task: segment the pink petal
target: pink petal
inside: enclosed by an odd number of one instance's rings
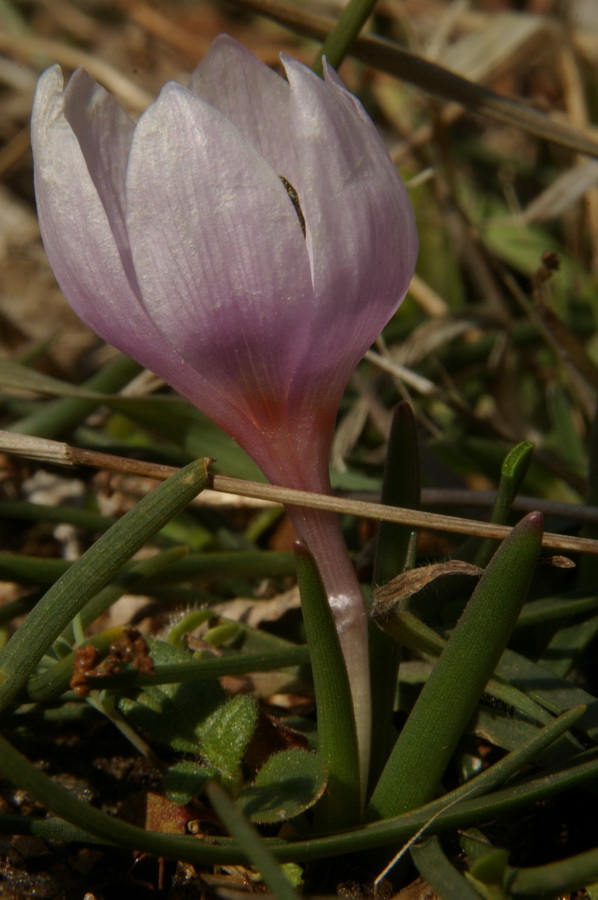
[[[90,176],[105,210],[129,279],[134,282],[135,278],[130,258],[125,220],[125,184],[126,170],[135,124],[125,113],[111,94],[93,80],[86,71],[79,69],[72,76],[64,93],[64,114],[76,137]]]
[[[122,310],[139,324],[145,317],[124,268],[107,212],[99,196],[78,140],[65,115],[65,99],[61,70],[56,65],[43,74],[38,84],[32,119],[32,144],[35,161],[35,183],[39,219],[44,244],[58,281],[69,301],[79,315],[95,330],[111,342],[119,335],[118,319]]]
[[[142,117],[135,132],[128,171],[128,231],[144,303],[154,323],[192,368],[199,370],[215,392],[230,396],[257,421],[262,421],[271,406],[283,402],[295,373],[297,359],[303,354],[308,330],[306,323],[314,304],[305,242],[295,210],[279,177],[219,111],[179,85],[170,84]],[[210,414],[210,396],[197,400],[198,404]]]
[[[32,145],[35,163],[35,184],[39,221],[44,245],[59,285],[70,304],[84,322],[102,338],[152,370],[188,397],[192,387],[197,392],[197,379],[154,326],[140,302],[132,269],[124,263],[108,214],[112,214],[117,232],[119,231],[118,211],[106,196],[111,176],[116,179],[117,168],[103,172],[100,164],[101,154],[94,154],[90,144],[86,149],[94,171],[92,176],[79,141],[65,115],[65,96],[60,68],[56,65],[44,73],[38,84],[32,118]],[[69,111],[80,134],[85,132],[84,107],[76,108],[90,87],[87,75],[77,75],[74,89],[68,100]],[[106,205],[101,200],[93,179],[101,185]],[[93,88],[93,94],[103,102],[103,91]],[[112,106],[112,100],[103,111]]]
[[[277,173],[289,177],[288,172],[295,167],[295,154],[292,139],[289,86],[286,80],[269,68],[242,45],[227,35],[220,35],[213,43],[209,51],[196,68],[191,77],[189,88],[204,100],[216,107],[230,120],[237,129],[270,164]]]
[[[324,82],[297,61],[283,59],[291,87],[291,109],[300,169],[292,173],[305,216],[317,312],[312,321],[312,334],[317,342],[321,367],[335,373],[334,378],[345,382],[357,362],[391,317],[406,293],[417,255],[417,235],[413,211],[405,188],[380,137],[359,103],[331,76]]]

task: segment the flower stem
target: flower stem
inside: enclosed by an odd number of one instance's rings
[[[299,538],[307,545],[319,571],[335,621],[346,666],[352,695],[357,737],[362,795],[367,785],[371,740],[371,699],[368,642],[368,618],[363,594],[348,554],[338,518],[335,514],[320,510],[295,507],[287,507],[288,512]]]

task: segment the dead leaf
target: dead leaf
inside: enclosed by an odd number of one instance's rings
[[[448,575],[464,575],[479,578],[485,570],[468,562],[457,560],[451,561],[415,568],[397,576],[386,584],[374,590],[373,595],[373,618],[385,617],[398,604],[420,591],[427,585],[438,578]]]

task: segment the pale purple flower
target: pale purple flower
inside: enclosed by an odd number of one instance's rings
[[[273,482],[308,490],[329,491],[328,454],[338,405],[352,370],[404,298],[418,253],[413,211],[403,185],[371,120],[329,67],[323,80],[295,60],[282,56],[288,81],[273,72],[234,40],[223,35],[192,74],[189,88],[170,82],[135,125],[110,94],[79,69],[64,90],[60,68],[51,68],[40,78],[31,122],[36,191],[42,239],[58,281],[71,306],[95,332],[167,381],[239,442]],[[334,516],[295,509],[290,511],[297,529],[317,558],[334,609],[347,657],[352,610],[357,606],[362,639],[366,616]],[[351,675],[354,692],[367,694],[367,654],[359,675]],[[291,195],[295,190],[304,222]]]

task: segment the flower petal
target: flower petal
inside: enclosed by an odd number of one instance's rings
[[[406,293],[416,260],[418,241],[413,211],[405,188],[374,126],[357,100],[344,89],[336,77],[323,81],[298,62],[282,57],[291,87],[291,110],[300,169],[293,173],[307,223],[307,242],[310,255],[318,315],[312,322],[313,334],[317,333],[321,361],[341,380],[346,379],[367,348],[390,318]]]
[[[32,145],[35,162],[35,182],[39,221],[45,247],[60,286],[79,316],[105,339],[113,343],[121,330],[119,325],[120,311],[139,319],[145,317],[124,269],[106,210],[100,199],[78,140],[65,115],[65,99],[61,70],[56,65],[43,74],[38,84],[32,118]]]
[[[220,110],[233,124],[237,129],[270,164],[278,174],[288,176],[288,172],[295,167],[295,155],[291,136],[290,95],[287,81],[264,64],[242,45],[227,35],[220,35],[213,43],[209,51],[192,74],[189,87],[197,95]]]
[[[309,264],[303,235],[295,210],[278,176],[219,111],[179,85],[169,84],[140,120],[133,139],[127,183],[129,236],[144,303],[155,324],[191,366],[201,372],[216,390],[235,398],[260,419],[260,397],[266,407],[285,398],[308,335],[308,318],[314,305]],[[200,405],[210,414],[202,399]]]
[[[76,137],[90,176],[105,210],[125,268],[131,281],[135,280],[130,257],[125,219],[125,182],[127,163],[135,126],[112,95],[90,77],[85,70],[79,69],[72,76],[65,91],[64,114]]]
[[[84,322],[105,340],[151,369],[189,398],[191,388],[197,389],[197,379],[161,335],[149,318],[136,293],[136,284],[125,269],[106,209],[100,198],[79,142],[65,115],[65,98],[61,68],[54,66],[43,74],[38,84],[32,118],[32,145],[35,164],[35,184],[39,221],[44,245],[59,285],[70,304]],[[109,178],[96,170],[96,180],[107,182]],[[77,130],[85,130],[82,110]],[[71,97],[71,113],[75,99]]]

